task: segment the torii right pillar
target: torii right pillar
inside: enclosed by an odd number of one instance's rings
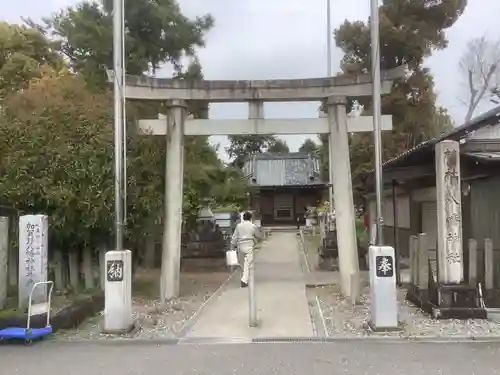
[[[359,296],[359,265],[355,222],[355,218],[352,185],[348,133],[347,128],[347,114],[346,109],[347,101],[345,97],[329,97],[326,102],[329,122],[329,144],[331,158],[330,164],[331,172],[329,176],[333,176],[333,184],[335,208],[339,266],[341,281],[341,293],[355,302]]]

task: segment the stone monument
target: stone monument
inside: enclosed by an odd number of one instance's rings
[[[438,263],[438,278],[440,283],[449,284],[459,284],[464,280],[462,242],[461,185],[459,142],[446,139],[435,146],[436,176],[438,239],[437,253]]]
[[[371,329],[375,331],[386,330],[394,330],[398,329],[398,306],[396,284],[395,259],[394,247],[386,246],[370,246],[369,251],[370,289],[371,299],[370,297],[371,318],[369,325]]]
[[[48,216],[39,214],[37,215],[24,215],[19,218],[19,272],[18,295],[18,303],[20,308],[27,307],[29,296],[34,284],[38,282],[42,282],[47,281],[48,267]],[[46,298],[47,291],[46,286],[40,286],[34,291],[33,298],[33,303],[38,303],[43,302]]]
[[[411,285],[405,298],[437,319],[484,319],[488,316],[485,308],[479,303],[481,296],[476,285],[464,283],[462,238],[461,187],[460,162],[460,147],[459,142],[451,140],[445,140],[435,145],[436,181],[437,218],[437,262],[429,258],[426,235],[412,236],[410,243],[412,266]]]
[[[132,255],[130,250],[125,250],[121,251],[108,251],[105,256],[106,271],[105,290],[104,325],[104,333],[115,333],[117,334],[129,332],[133,327],[134,323],[132,313]]]

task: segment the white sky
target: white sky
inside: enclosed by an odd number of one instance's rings
[[[326,75],[326,0],[179,0],[186,15],[193,16],[211,12],[217,24],[207,36],[207,47],[199,52],[206,79],[264,79],[321,77]],[[500,37],[500,0],[470,0],[465,13],[454,26],[447,31],[449,46],[446,50],[435,53],[427,62],[435,78],[439,103],[449,110],[458,124],[465,116],[465,109],[459,100],[463,90],[462,79],[458,67],[458,62],[468,40],[485,34],[494,37]],[[12,22],[19,22],[22,15],[38,19],[64,7],[79,2],[75,0],[17,0],[0,9],[0,19]],[[332,28],[336,27],[345,20],[367,20],[369,13],[369,0],[332,0]],[[318,105],[314,103],[272,103],[265,106],[265,116],[271,118],[316,117]],[[211,118],[247,118],[247,106],[243,104],[212,104],[210,114]],[[304,140],[305,136],[286,136],[286,140],[292,150],[296,150]],[[337,72],[342,53],[335,49],[333,58],[335,71]],[[225,137],[214,137],[213,141],[225,147],[228,141]],[[480,110],[489,108],[487,102]]]

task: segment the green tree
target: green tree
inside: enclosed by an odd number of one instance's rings
[[[182,67],[181,58],[186,55],[194,56],[196,48],[204,46],[204,34],[212,28],[214,22],[211,16],[207,15],[191,20],[184,16],[176,0],[126,0],[125,5],[125,54],[126,70],[128,74],[140,75],[146,72],[154,72],[165,62],[171,63],[179,72]],[[58,49],[68,60],[72,69],[84,75],[87,82],[99,87],[105,86],[107,81],[105,69],[113,68],[112,31],[112,0],[104,0],[102,4],[98,2],[83,2],[44,19],[42,25],[36,25],[32,20],[27,20],[28,24],[35,25],[58,44]]]
[[[41,72],[44,65],[59,69],[63,66],[62,60],[54,49],[52,44],[37,29],[19,25],[15,25],[4,22],[0,22],[0,99],[11,93],[26,88],[31,79],[41,76]]]
[[[271,144],[275,142],[276,138],[273,136],[250,135],[246,136],[229,136],[230,145],[225,149],[231,159],[233,159],[232,164],[238,168],[242,168],[246,160],[251,156],[258,153],[261,153],[267,149]]]
[[[445,30],[453,25],[463,12],[467,4],[467,0],[450,0],[446,1],[420,0],[405,1],[397,0],[384,0],[380,9],[381,69],[390,69],[407,63],[409,72],[405,78],[396,82],[391,93],[382,99],[382,112],[393,115],[393,131],[383,135],[384,151],[384,159],[389,158],[443,132],[451,122],[445,110],[436,105],[436,97],[433,78],[429,70],[423,66],[424,59],[430,56],[432,51],[446,48],[447,42]],[[343,75],[370,73],[370,32],[368,23],[360,21],[345,21],[335,32],[335,43],[344,53],[341,65]],[[373,169],[373,143],[371,134],[357,134],[350,137],[352,170],[355,181],[359,175]],[[370,97],[360,100],[367,114],[371,114]],[[359,200],[363,194],[361,186],[355,184],[355,199]]]
[[[299,152],[311,153],[316,153],[318,150],[318,146],[312,139],[308,138],[307,138],[300,147],[299,150]]]
[[[280,139],[276,139],[271,143],[270,143],[266,151],[268,152],[275,153],[287,153],[291,152],[286,142]]]
[[[0,195],[6,204],[24,212],[35,213],[42,212],[50,216],[51,244],[67,250],[77,250],[86,246],[93,248],[110,240],[113,226],[114,179],[112,102],[109,93],[94,93],[89,91],[83,79],[66,71],[57,71],[46,68],[41,78],[32,80],[28,88],[7,96],[5,110],[0,119],[0,176]],[[147,219],[161,210],[161,190],[158,186],[157,166],[165,159],[146,137],[133,135],[129,137],[128,194],[128,231],[129,244],[134,248],[149,223]]]
[[[213,192],[214,186],[221,183],[219,176],[224,170],[224,166],[218,157],[216,150],[208,141],[208,137],[194,136],[185,138],[184,195],[184,216],[189,228],[195,224],[199,210],[207,199],[213,198]]]
[[[230,166],[226,166],[220,170],[216,182],[212,187],[212,196],[216,206],[221,207],[237,206],[241,207],[245,205],[247,201],[247,192],[249,192],[249,187],[246,180],[243,175],[241,169]]]

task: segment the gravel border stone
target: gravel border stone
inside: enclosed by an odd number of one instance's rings
[[[449,339],[500,338],[500,324],[489,320],[474,319],[464,320],[434,320],[407,301],[405,299],[406,289],[398,289],[399,317],[402,331],[374,333],[366,329],[366,323],[370,318],[370,289],[367,283],[363,281],[360,302],[354,307],[350,301],[341,296],[339,286],[335,285],[315,288],[328,332],[328,336],[332,338],[359,338],[378,337],[416,339],[434,338],[439,339]]]
[[[119,335],[104,334],[101,332],[103,323],[103,312],[94,317],[87,319],[78,329],[59,331],[53,336],[53,340],[76,341],[103,340],[114,341],[118,340],[135,341],[151,341],[174,340],[183,334],[188,323],[204,305],[213,294],[219,290],[234,273],[225,272],[212,272],[208,273],[195,273],[187,275],[182,275],[181,284],[181,290],[182,296],[176,299],[163,304],[159,301],[138,296],[133,296],[133,316],[137,327],[127,334]],[[186,291],[182,294],[183,286]]]

